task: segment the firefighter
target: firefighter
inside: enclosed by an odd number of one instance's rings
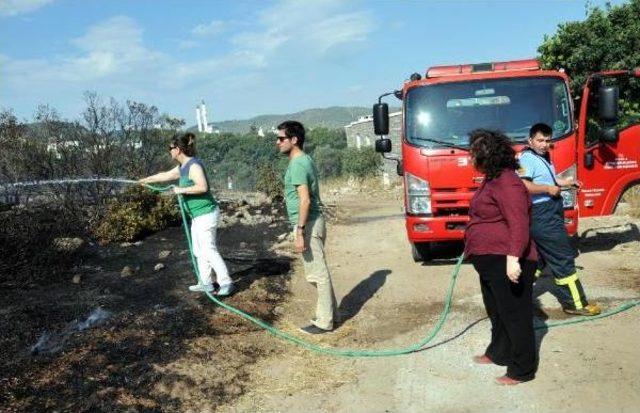
[[[519,159],[520,167],[519,175],[532,196],[531,235],[537,246],[539,257],[539,270],[547,266],[554,276],[557,294],[564,312],[573,315],[591,316],[600,314],[601,310],[597,304],[589,304],[575,267],[575,259],[577,252],[571,243],[564,222],[564,209],[560,192],[563,187],[580,186],[574,177],[558,178],[550,161],[549,151],[552,129],[548,124],[538,123],[531,127],[528,140],[528,147],[521,152]]]

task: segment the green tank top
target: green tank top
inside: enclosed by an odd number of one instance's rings
[[[203,194],[191,195],[184,194],[183,198],[185,202],[186,210],[187,214],[192,218],[207,214],[213,212],[217,206],[217,202],[210,191],[210,187],[208,179],[205,171],[205,177],[209,191]],[[189,170],[192,164],[200,165],[204,172],[204,167],[201,161],[197,158],[192,158],[182,166],[179,168],[180,176],[178,187],[189,187],[194,185],[194,183],[189,177]]]

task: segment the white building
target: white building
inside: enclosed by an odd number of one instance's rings
[[[374,134],[373,121],[373,116],[363,116],[356,121],[352,122],[344,127],[346,135],[348,147],[354,147],[358,149],[375,146],[375,140],[379,138]],[[401,158],[401,144],[402,114],[401,110],[389,114],[389,134],[387,138],[391,139],[392,147],[392,152],[388,154],[397,158]],[[396,161],[390,160],[385,158],[383,163],[384,167],[384,172],[391,176],[396,173]]]
[[[199,132],[210,133],[214,132],[212,126],[208,123],[206,106],[204,100],[202,100],[200,105],[196,106],[196,118]]]

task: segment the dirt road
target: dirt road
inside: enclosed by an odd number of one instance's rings
[[[538,375],[533,382],[508,388],[497,386],[492,379],[503,374],[504,368],[472,365],[471,357],[483,351],[489,340],[489,324],[483,309],[476,275],[469,264],[462,266],[450,317],[439,335],[424,351],[400,357],[369,359],[339,358],[316,354],[282,342],[283,351],[251,366],[245,394],[229,406],[220,407],[225,412],[263,411],[268,412],[466,412],[502,411],[543,412],[634,412],[640,410],[640,307],[602,320],[564,327],[539,330],[540,364]],[[404,231],[400,202],[393,196],[367,196],[356,194],[339,199],[337,218],[329,228],[328,257],[344,322],[333,334],[307,339],[330,347],[380,349],[406,347],[426,336],[439,316],[454,263],[448,259],[426,267],[412,262]],[[609,309],[640,295],[640,262],[636,259],[640,249],[639,221],[622,215],[581,221],[581,255],[577,260],[588,297]],[[291,285],[292,293],[278,322],[280,328],[293,333],[312,316],[314,293],[302,278],[300,266],[296,266]],[[540,303],[539,320],[550,322],[566,318],[554,297],[544,291],[544,278],[535,289]]]

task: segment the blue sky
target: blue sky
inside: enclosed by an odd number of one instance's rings
[[[83,94],[87,90],[123,102],[128,99],[156,105],[161,112],[184,118],[189,126],[195,123],[195,106],[202,98],[206,101],[210,120],[242,119],[262,114],[288,113],[315,107],[358,105],[370,106],[380,93],[398,88],[411,72],[423,73],[431,65],[508,60],[533,57],[545,34],[553,34],[560,23],[585,19],[585,0],[438,1],[362,0],[195,1],[187,0],[0,0],[0,108],[11,108],[19,118],[31,120],[38,104],[50,104],[66,119],[78,119],[84,105]],[[606,1],[590,0],[591,5],[602,6]]]

